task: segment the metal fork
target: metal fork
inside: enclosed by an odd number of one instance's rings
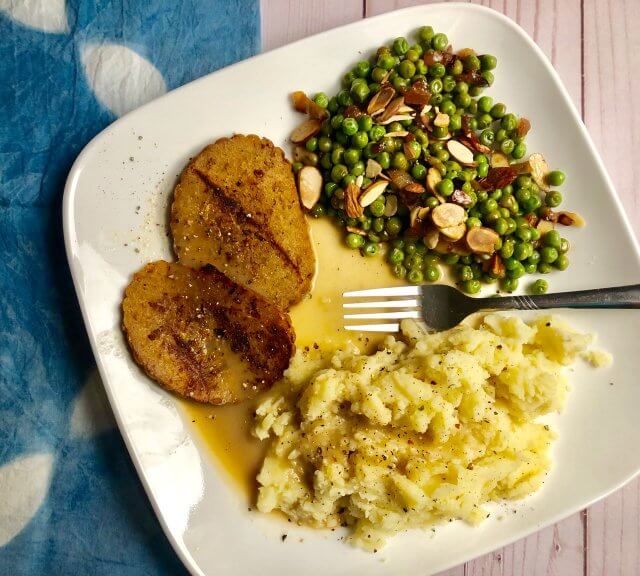
[[[533,296],[524,295],[518,296],[479,298],[467,296],[451,286],[438,285],[407,286],[343,292],[345,329],[350,330],[378,332],[398,332],[401,319],[423,319],[431,330],[439,331],[448,329],[458,324],[470,314],[483,310],[532,310],[556,308],[640,308],[640,284],[634,285]],[[347,313],[353,309],[368,310],[360,313]],[[353,322],[376,320],[376,323],[357,323]],[[380,312],[379,309],[393,309],[393,311]]]

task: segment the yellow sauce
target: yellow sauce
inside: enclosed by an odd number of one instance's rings
[[[343,345],[350,340],[356,342],[362,350],[375,348],[384,336],[376,333],[360,334],[343,330],[342,292],[352,290],[398,285],[399,281],[391,274],[390,268],[380,257],[365,258],[357,251],[346,248],[342,239],[342,232],[327,219],[311,221],[311,229],[318,266],[314,289],[305,300],[291,309],[290,313],[296,336],[296,346],[313,348],[317,346],[323,351],[331,351]],[[247,495],[249,506],[254,504],[256,485],[255,478],[261,464],[266,446],[251,435],[254,409],[259,399],[237,405],[216,407],[183,401],[184,409],[198,432],[233,482]]]

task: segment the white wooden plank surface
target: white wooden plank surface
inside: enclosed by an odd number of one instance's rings
[[[640,110],[637,95],[640,90],[640,2],[636,0],[473,0],[502,12],[519,23],[533,38],[548,56],[563,80],[601,153],[635,229],[640,225],[640,193],[633,188],[640,174],[634,152],[638,147],[640,136]],[[441,576],[617,576],[640,576],[640,479],[604,501],[549,528],[496,552],[441,574]],[[262,0],[263,47],[270,49],[317,32],[369,16],[399,8],[428,2],[414,0]]]

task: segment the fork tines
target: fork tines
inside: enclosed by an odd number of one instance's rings
[[[346,330],[378,332],[399,332],[400,322],[386,323],[377,322],[358,324],[352,322],[374,320],[389,320],[418,319],[422,317],[421,308],[421,288],[417,286],[403,286],[401,287],[383,288],[344,292],[343,297],[346,301],[343,305],[343,309],[356,309],[369,311],[358,313],[347,313],[343,315]],[[381,309],[395,309],[389,312],[375,311]],[[367,298],[377,298],[377,300],[367,300]]]

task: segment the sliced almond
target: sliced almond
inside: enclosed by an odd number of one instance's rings
[[[314,119],[309,119],[293,130],[290,137],[291,141],[296,144],[303,143],[320,132],[321,126],[320,120]]]
[[[439,229],[443,229],[457,226],[465,222],[467,216],[465,209],[457,204],[446,202],[434,208],[432,212],[432,221]]]
[[[495,246],[499,239],[499,235],[492,229],[484,227],[475,227],[468,230],[466,236],[466,240],[469,247],[474,253],[485,254],[491,254],[495,252]]]
[[[534,153],[528,158],[528,163],[531,175],[534,181],[541,189],[547,191],[549,187],[546,181],[546,177],[549,172],[548,164],[542,155],[538,153]]]
[[[356,178],[355,183],[358,188],[361,188],[364,180],[364,176],[361,174]]]
[[[440,237],[436,245],[433,249],[440,254],[456,254],[462,256],[470,255],[471,253],[463,240],[461,240],[454,242],[441,236]]]
[[[412,182],[404,187],[402,191],[412,194],[421,194],[425,192],[425,190],[424,186],[423,186],[417,182]]]
[[[494,152],[491,157],[491,167],[494,168],[505,167],[509,167],[509,162],[507,156],[500,152]]]
[[[466,230],[466,226],[464,223],[458,224],[460,225],[444,228],[442,228],[439,230],[441,234],[454,241],[461,239],[465,234]]]
[[[386,125],[390,124],[394,122],[398,122],[408,120],[413,120],[413,116],[406,114],[396,114],[398,115],[393,115],[385,120],[379,119],[381,120],[377,123],[382,125]]]
[[[305,166],[298,172],[298,186],[301,203],[305,208],[309,210],[313,208],[320,198],[322,190],[323,180],[321,173],[316,167],[310,166]]]
[[[368,159],[365,172],[366,177],[371,179],[375,179],[382,171],[382,166],[376,161],[372,159]]]
[[[542,219],[537,223],[536,227],[540,234],[542,236],[548,232],[554,229],[554,226],[552,222],[548,220]]]
[[[398,197],[392,194],[386,196],[384,215],[386,217],[391,217],[396,215],[398,207]]]
[[[367,236],[367,232],[359,228],[355,227],[347,226],[346,229],[348,232],[357,234],[363,236]]]
[[[561,211],[557,213],[557,221],[561,224],[567,226],[583,227],[586,223],[584,219],[579,214],[572,212],[565,211]]]
[[[317,163],[317,157],[315,153],[308,151],[305,147],[299,146],[295,146],[293,156],[295,162],[301,162],[305,164],[311,164],[315,163],[311,160],[314,159]]]
[[[432,107],[432,105],[427,104],[421,109],[420,114],[426,114],[431,111]]]
[[[412,147],[410,142],[406,141],[403,144],[403,151],[407,159],[411,162],[415,160],[419,157],[420,153],[420,149],[418,146],[418,150],[416,154]]]
[[[437,246],[439,239],[439,235],[440,237],[439,231],[435,228],[429,228],[426,232],[423,238],[423,242],[428,249],[433,249]]]
[[[322,120],[326,119],[329,115],[328,111],[320,106],[311,99],[302,91],[297,91],[292,93],[292,99],[294,107],[297,111],[308,114],[315,119]]]
[[[411,210],[410,215],[410,226],[413,230],[416,228],[426,220],[429,213],[430,209],[426,207],[416,206]]]
[[[467,166],[475,166],[474,157],[473,151],[461,143],[456,140],[449,140],[447,143],[447,148],[452,156],[461,164]]]
[[[379,112],[382,112],[391,101],[396,93],[393,87],[389,86],[384,86],[372,97],[367,107],[367,112],[369,115],[373,115]]]
[[[385,135],[385,137],[403,137],[403,138],[409,134],[409,132],[407,131],[393,131],[395,132],[390,132]]]
[[[436,193],[436,187],[438,183],[443,179],[440,172],[436,167],[430,167],[427,173],[426,182],[428,190],[434,194]]]
[[[518,122],[517,127],[517,132],[518,136],[522,137],[526,136],[529,131],[531,127],[531,123],[530,122],[527,118],[521,117]]]
[[[400,114],[414,114],[415,110],[411,107],[407,105],[403,105],[398,108],[397,113]]]
[[[399,108],[404,105],[404,96],[398,96],[389,102],[380,118],[380,122],[383,123],[396,114]]]
[[[448,127],[450,122],[450,118],[448,114],[443,114],[445,113],[438,112],[434,120],[433,119],[433,124],[438,127]]]
[[[496,278],[503,278],[505,275],[505,267],[502,259],[500,255],[495,252],[486,263],[487,270]]]
[[[451,201],[462,206],[468,206],[472,204],[472,198],[467,193],[462,190],[455,190],[451,197]]]
[[[362,207],[365,207],[369,205],[374,202],[377,198],[383,194],[389,183],[388,181],[382,180],[377,180],[370,185],[362,194],[359,199],[359,202]]]
[[[364,207],[360,204],[361,189],[353,183],[350,183],[345,190],[345,210],[348,217],[353,218],[357,218],[363,216],[364,212]]]

